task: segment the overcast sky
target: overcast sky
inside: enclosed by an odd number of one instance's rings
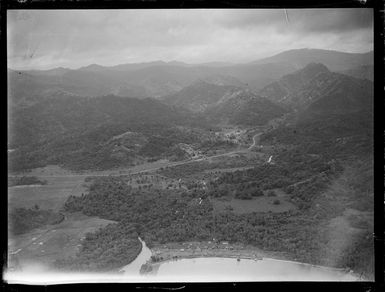
[[[287,16],[284,9],[268,10],[247,9],[235,10],[192,10],[52,10],[8,11],[7,17],[8,55],[8,67],[22,69],[46,69],[56,67],[76,68],[90,64],[111,65],[159,60],[170,61],[175,60],[190,63],[200,63],[216,61],[233,62],[246,62],[269,56],[286,50],[300,48],[313,48],[337,50],[348,52],[366,52],[373,49],[372,9],[345,9],[287,10]]]

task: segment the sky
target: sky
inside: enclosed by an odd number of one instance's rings
[[[77,68],[91,64],[110,66],[119,64],[147,62],[157,60],[193,63],[220,62],[243,63],[257,60],[289,49],[314,48],[359,53],[367,52],[373,49],[373,16],[372,9],[286,9],[237,9],[115,10],[7,10],[7,35],[8,67],[15,69],[48,69],[58,67]]]

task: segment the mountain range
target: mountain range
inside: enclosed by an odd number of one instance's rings
[[[321,129],[326,133],[334,133],[332,137],[368,132],[371,124],[373,100],[373,83],[367,77],[373,67],[372,53],[356,54],[317,50],[293,50],[262,60],[246,64],[213,63],[192,65],[179,62],[154,62],[103,67],[95,64],[75,70],[60,68],[43,71],[8,71],[9,97],[9,126],[8,147],[17,150],[10,154],[10,164],[20,170],[50,164],[58,164],[77,169],[97,168],[102,169],[134,164],[149,158],[168,158],[180,143],[198,146],[204,141],[214,141],[210,130],[226,125],[249,127],[264,125],[273,119],[290,112],[293,119],[286,121],[309,137]],[[289,139],[288,133],[294,129],[283,126],[274,134],[276,139],[286,140],[295,139],[295,135]]]
[[[34,70],[24,71],[8,69],[8,79],[9,95],[14,102],[24,102],[32,97],[49,96],[54,92],[59,91],[81,96],[100,96],[110,94],[140,98],[147,97],[159,97],[173,94],[190,85],[200,79],[213,82],[220,76],[222,85],[235,85],[234,80],[253,90],[259,90],[287,74],[294,72],[312,62],[317,62],[325,65],[332,71],[342,71],[355,73],[359,66],[373,66],[373,52],[362,54],[310,49],[298,49],[284,52],[274,56],[256,61],[243,64],[234,64],[217,62],[192,65],[180,62],[169,62],[157,61],[145,63],[127,64],[107,67],[94,64],[76,69],[57,68],[48,70]]]

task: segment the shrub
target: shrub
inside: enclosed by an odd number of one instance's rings
[[[280,204],[280,200],[277,199],[273,201],[274,206],[275,205],[279,205]]]
[[[258,188],[256,189],[252,192],[252,196],[255,197],[263,196],[264,194],[262,190]]]
[[[239,199],[246,200],[251,200],[252,198],[252,197],[249,193],[245,192],[241,192],[237,193],[235,197]]]

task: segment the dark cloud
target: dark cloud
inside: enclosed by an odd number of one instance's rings
[[[28,67],[41,68],[63,66],[75,68],[92,63],[110,65],[128,62],[138,62],[161,59],[166,61],[175,60],[195,63],[199,62],[220,61],[244,62],[267,56],[288,49],[309,47],[356,52],[369,51],[372,47],[372,11],[368,9],[339,9],[287,10],[280,9],[270,10],[197,10],[116,10],[48,11],[8,11],[8,61],[11,67]]]

